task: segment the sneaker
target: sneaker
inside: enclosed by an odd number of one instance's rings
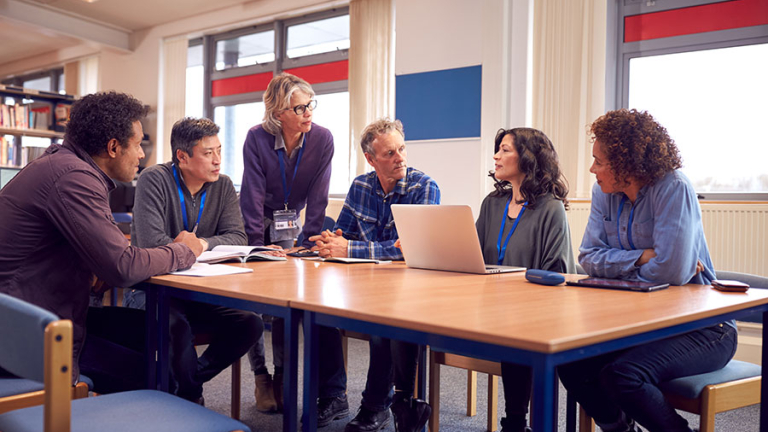
[[[392,417],[389,409],[376,412],[363,407],[361,407],[355,418],[346,425],[345,432],[377,432],[385,428],[391,423]]]
[[[431,408],[429,404],[423,400],[410,398],[398,399],[392,404],[391,408],[395,421],[395,430],[398,432],[416,432],[421,431],[426,424],[431,414]]]
[[[255,375],[255,388],[254,393],[256,401],[256,409],[261,412],[268,413],[277,412],[277,405],[274,396],[273,384],[271,375],[267,374],[261,374],[259,375]]]
[[[317,407],[318,411],[317,418],[317,427],[320,428],[327,426],[334,420],[346,418],[349,414],[349,407],[346,395],[340,397],[320,398],[319,397]]]

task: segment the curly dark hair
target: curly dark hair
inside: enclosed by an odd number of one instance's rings
[[[549,192],[557,199],[562,201],[565,208],[569,208],[567,196],[569,191],[567,183],[560,169],[557,153],[552,143],[544,133],[536,129],[530,128],[515,128],[510,130],[501,129],[497,132],[494,150],[496,154],[499,150],[501,142],[506,135],[511,135],[518,157],[519,170],[526,175],[521,185],[519,193],[522,197],[516,202],[521,203],[527,201],[530,208],[535,208],[537,197]],[[492,170],[489,174],[495,181],[495,188],[494,195],[506,195],[512,193],[512,187],[509,182],[497,180]]]
[[[212,120],[205,118],[201,118],[185,117],[174,124],[171,134],[171,140],[172,157],[173,163],[178,165],[179,161],[177,157],[177,149],[181,150],[193,157],[193,149],[201,139],[211,136],[216,136],[219,132],[220,128]]]
[[[653,183],[668,173],[682,167],[682,161],[677,147],[665,128],[661,125],[646,111],[621,109],[608,112],[594,121],[590,127],[591,132],[606,154],[608,163],[615,176],[617,182],[628,186],[632,179],[643,185]]]
[[[72,106],[66,131],[65,138],[83,149],[90,155],[97,155],[105,152],[109,141],[116,138],[122,146],[127,146],[129,139],[134,135],[133,123],[142,119],[146,116],[148,109],[138,100],[127,94],[111,91],[87,95],[75,102]]]

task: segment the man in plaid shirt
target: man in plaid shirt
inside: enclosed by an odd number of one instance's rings
[[[399,248],[394,247],[398,237],[391,211],[391,204],[440,204],[440,192],[437,183],[421,171],[407,167],[403,127],[399,120],[380,119],[367,126],[362,133],[361,146],[367,161],[375,171],[357,177],[351,186],[333,233],[327,232],[309,238],[317,244],[312,250],[318,250],[321,257],[345,257],[402,260],[403,256]],[[425,401],[412,398],[420,347],[414,344],[372,336],[370,342],[370,362],[367,381],[360,410],[357,415],[346,427],[345,432],[376,432],[391,424],[390,405],[399,432],[422,430],[432,410]],[[395,384],[393,394],[392,376]]]

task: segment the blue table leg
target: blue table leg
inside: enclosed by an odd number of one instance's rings
[[[426,390],[427,388],[427,346],[421,345],[420,344],[419,349],[420,354],[419,358],[417,374],[417,397],[424,400],[427,400]]]
[[[768,430],[768,376],[766,375],[766,371],[768,359],[768,311],[763,313],[763,332],[762,336],[763,340],[762,349],[762,369],[761,392],[760,423],[760,431],[764,431]]]
[[[160,391],[169,392],[169,365],[170,361],[169,348],[170,341],[169,332],[169,304],[170,300],[166,287],[157,285],[155,290],[157,294],[157,320],[158,324],[157,367],[157,380]]]
[[[145,330],[145,358],[146,388],[151,389],[158,389],[157,374],[157,367],[158,369],[157,359],[158,341],[157,337],[158,333],[157,310],[157,293],[154,286],[147,283],[143,283],[136,288],[144,290],[146,295],[146,311],[145,315],[146,319]]]
[[[298,331],[301,312],[293,309],[289,309],[288,315],[285,319],[284,344],[285,348],[284,355],[284,381],[283,385],[284,389],[283,394],[284,398],[283,431],[293,432],[297,430],[298,400]]]
[[[304,376],[303,382],[304,386],[303,403],[302,428],[303,432],[313,432],[317,430],[317,410],[316,403],[318,397],[319,359],[319,333],[315,319],[315,312],[305,311],[303,324],[304,334]]]
[[[549,356],[542,355],[539,361],[534,362],[533,371],[533,387],[532,422],[533,430],[540,432],[554,432],[556,428],[555,416],[557,411],[555,408],[556,402],[555,383],[555,367]]]

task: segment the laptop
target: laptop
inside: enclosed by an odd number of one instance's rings
[[[410,267],[424,269],[480,274],[491,274],[526,271],[524,267],[485,265],[471,209],[465,205],[404,205],[393,204],[391,207],[406,264]]]
[[[668,288],[670,284],[664,283],[653,283],[638,281],[630,281],[613,279],[589,277],[574,281],[567,281],[566,284],[572,286],[599,288],[643,292],[650,292]]]

